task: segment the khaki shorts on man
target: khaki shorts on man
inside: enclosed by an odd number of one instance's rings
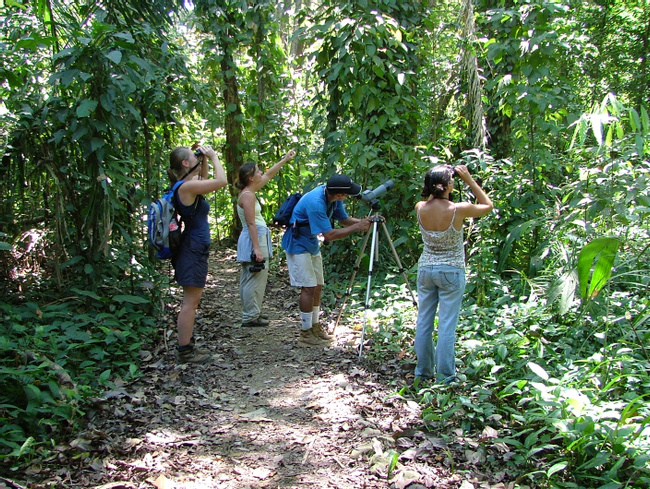
[[[316,256],[309,253],[293,254],[286,254],[287,259],[287,263],[291,285],[297,287],[314,287],[324,284],[323,265],[320,251]]]

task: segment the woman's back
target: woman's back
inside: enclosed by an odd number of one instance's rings
[[[424,245],[424,249],[419,261],[419,266],[430,265],[447,265],[461,268],[465,266],[462,225],[462,217],[460,221],[460,229],[456,229],[457,219],[456,206],[447,200],[437,199],[428,200],[417,205],[418,220]]]

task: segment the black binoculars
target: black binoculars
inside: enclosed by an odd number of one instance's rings
[[[265,261],[267,261],[263,258],[261,262],[257,262],[256,259],[256,254],[253,252],[251,252],[251,261],[253,264],[249,268],[249,272],[254,273],[260,272],[261,270],[265,269]]]

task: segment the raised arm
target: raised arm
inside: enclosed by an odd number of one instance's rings
[[[490,198],[477,182],[473,178],[465,165],[459,165],[454,167],[457,175],[461,179],[470,187],[477,200],[477,204],[466,202],[458,203],[456,206],[462,217],[480,217],[490,212],[493,208],[493,204]]]
[[[198,148],[203,154],[203,158],[200,175],[203,179],[197,179],[189,180],[180,187],[178,191],[181,201],[186,205],[190,205],[195,199],[197,195],[210,193],[226,186],[228,182],[222,165],[215,151],[209,146],[202,146]],[[208,160],[211,161],[214,167],[214,178],[208,178]]]
[[[251,191],[256,192],[269,182],[279,171],[282,167],[282,166],[295,157],[296,153],[294,149],[291,149],[283,158],[276,163],[263,174],[259,183],[255,184],[251,183],[250,185]]]

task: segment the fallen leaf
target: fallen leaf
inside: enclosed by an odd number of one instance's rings
[[[485,426],[479,439],[479,442],[484,442],[490,439],[493,439],[498,437],[498,432],[493,428],[489,426]]]
[[[157,487],[159,489],[174,489],[174,485],[173,482],[166,478],[164,474],[161,474],[153,483],[153,485]]]

